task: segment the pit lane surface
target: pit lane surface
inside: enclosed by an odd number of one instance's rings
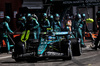
[[[82,49],[84,50],[83,51],[81,56],[74,56],[72,60],[68,60],[64,61],[61,59],[53,59],[39,60],[38,62],[30,63],[24,62],[16,63],[14,59],[11,58],[11,54],[7,54],[7,53],[0,54],[0,66],[100,66],[100,49],[97,51],[92,50],[89,46],[90,46],[91,42],[88,42],[86,43],[87,47]]]

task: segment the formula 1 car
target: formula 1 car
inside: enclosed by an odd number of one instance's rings
[[[68,59],[71,60],[74,54],[75,55],[79,55],[77,56],[81,55],[81,53],[80,40],[75,38],[67,39],[67,36],[72,34],[68,33],[70,32],[41,32],[40,37],[40,39],[39,40],[29,39],[27,39],[29,40],[25,42],[21,42],[20,40],[16,42],[15,47],[14,45],[14,50],[12,54],[12,58],[16,60],[14,61],[18,61],[17,62],[24,60],[22,59],[29,59],[29,61],[36,61],[38,57],[39,58],[62,58],[64,60]],[[16,39],[18,40],[18,36]]]
[[[71,60],[72,58],[72,52],[71,45],[71,41],[66,39],[66,37],[68,34],[68,32],[50,32],[52,33],[47,32],[49,33],[45,32],[47,33],[43,32],[41,34],[40,44],[38,48],[38,57],[44,57],[51,58],[52,57],[57,58],[61,58],[65,60],[66,59],[67,59]]]
[[[58,58],[62,57],[63,59],[67,59],[71,60],[72,58],[72,56],[80,56],[81,55],[81,51],[82,51],[80,43],[80,39],[75,38],[71,37],[70,39],[70,37],[72,34],[73,33],[65,32],[52,32],[51,34],[43,32],[41,35],[40,44],[38,48],[38,56],[41,57],[60,57]],[[69,39],[68,37],[69,36]]]

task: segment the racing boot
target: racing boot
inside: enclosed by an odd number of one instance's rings
[[[9,54],[12,54],[12,52],[10,51],[6,52]]]
[[[98,46],[97,44],[96,46],[95,42],[93,47],[91,47],[92,49],[97,50]]]
[[[87,46],[85,44],[81,44],[81,47],[84,48]]]
[[[82,49],[83,48],[86,48],[86,45],[81,44]]]
[[[97,50],[98,46],[98,42],[100,41],[96,40],[93,45],[95,46],[91,47],[92,49]]]

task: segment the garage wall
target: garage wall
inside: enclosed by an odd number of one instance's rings
[[[0,12],[4,12],[4,16],[5,16],[7,11],[6,12],[7,8],[6,10],[7,6],[4,4],[11,4],[11,9],[10,7],[11,11],[10,9],[11,12],[10,17],[11,17],[11,21],[10,26],[12,30],[15,30],[16,28],[16,22],[15,24],[16,18],[14,18],[14,10],[16,14],[16,11],[17,13],[19,9],[22,5],[22,0],[0,0]],[[0,22],[4,21],[3,20],[3,18],[0,18]],[[9,9],[8,8],[8,10],[9,10]]]

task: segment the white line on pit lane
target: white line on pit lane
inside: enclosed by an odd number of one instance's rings
[[[3,57],[0,57],[0,60],[8,58],[11,58],[11,56],[7,56]]]

